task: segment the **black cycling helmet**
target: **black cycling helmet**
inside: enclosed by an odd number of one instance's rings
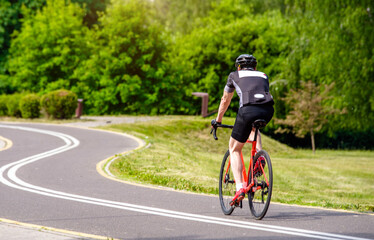
[[[236,59],[235,66],[236,68],[240,66],[240,68],[256,68],[257,64],[257,62],[256,58],[252,55],[246,54],[242,54]]]

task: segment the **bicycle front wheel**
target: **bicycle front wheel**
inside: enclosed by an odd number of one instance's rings
[[[266,151],[262,150],[255,155],[253,163],[254,181],[255,185],[248,193],[249,206],[252,214],[258,220],[262,219],[265,215],[269,207],[271,199],[273,184],[273,175],[271,162],[270,157]],[[251,177],[252,171],[251,169],[249,176],[249,182],[251,182]]]
[[[220,173],[219,184],[219,195],[220,203],[222,210],[225,215],[229,215],[233,212],[234,208],[233,206],[230,206],[230,202],[234,196],[236,190],[236,186],[230,162],[230,156],[229,158],[230,153],[231,152],[227,151],[222,161]]]

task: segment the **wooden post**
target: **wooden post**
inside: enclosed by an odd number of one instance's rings
[[[78,99],[78,102],[76,110],[76,118],[78,118],[78,120],[81,116],[83,112],[83,99]]]
[[[209,116],[208,111],[208,107],[209,95],[208,93],[198,92],[193,92],[192,95],[199,97],[203,98],[202,99],[201,113],[202,117],[206,117]]]

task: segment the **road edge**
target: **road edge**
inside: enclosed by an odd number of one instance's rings
[[[11,225],[19,226],[38,231],[44,232],[48,232],[52,234],[55,233],[59,233],[73,237],[80,237],[91,239],[106,240],[111,239],[115,240],[119,240],[120,239],[116,239],[98,235],[90,234],[79,232],[62,229],[50,227],[39,225],[21,222],[16,221],[2,218],[0,218],[0,223],[5,223]]]

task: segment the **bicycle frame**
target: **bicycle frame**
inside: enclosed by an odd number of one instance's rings
[[[266,121],[262,119],[257,119],[252,124],[252,130],[254,134],[254,138],[251,142],[252,137],[243,143],[251,143],[250,156],[249,163],[247,171],[244,161],[243,153],[241,152],[238,156],[242,164],[242,169],[239,173],[232,169],[230,154],[229,150],[226,152],[223,158],[220,170],[219,183],[219,199],[222,210],[225,215],[230,215],[236,207],[242,208],[243,193],[248,194],[248,201],[250,210],[252,214],[257,220],[261,220],[265,216],[270,204],[272,192],[273,182],[272,167],[271,160],[268,154],[264,149],[257,152],[257,138],[259,129],[266,125]],[[241,174],[244,179],[243,185],[244,189],[241,188],[240,195],[235,190],[235,179],[234,172],[240,174]],[[213,120],[211,121],[212,127],[211,133],[216,141],[217,139],[216,132],[217,128],[233,128],[233,125],[224,125]],[[235,194],[234,198],[231,200],[230,195],[231,197]]]
[[[251,190],[254,192],[261,189],[261,186],[257,186],[256,188],[253,188],[255,184],[253,175],[254,173],[253,165],[254,159],[256,152],[257,140],[256,142],[258,132],[258,128],[256,128],[255,133],[254,139],[253,141],[247,140],[246,143],[252,143],[251,154],[251,155],[248,168],[248,173],[247,173],[242,152],[241,153],[240,155],[243,168],[242,170],[243,178],[245,181],[248,179],[248,176],[251,172],[251,176],[250,183],[247,183],[246,191],[247,193]],[[267,185],[269,186],[269,182],[261,163],[259,166],[264,177]],[[227,174],[230,168],[231,164],[231,159],[230,157],[230,161],[226,170],[226,174]]]

